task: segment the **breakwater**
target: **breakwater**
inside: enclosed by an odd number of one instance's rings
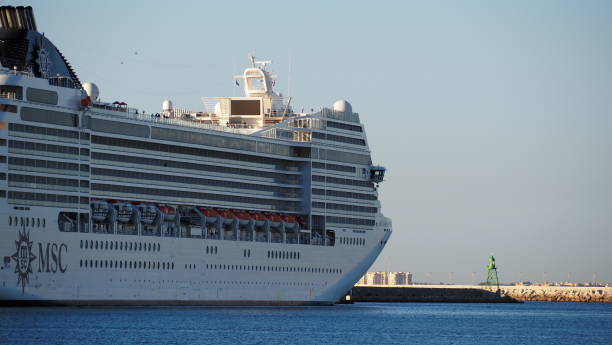
[[[376,285],[378,286],[355,286],[351,292],[351,300],[355,302],[455,302],[478,303],[513,303],[525,301],[548,301],[571,302],[612,302],[612,287],[568,287],[546,286],[500,286],[500,292],[475,285],[425,285],[395,286]]]
[[[523,301],[547,301],[570,302],[589,302],[612,303],[612,287],[576,287],[554,286],[500,286],[501,294]]]

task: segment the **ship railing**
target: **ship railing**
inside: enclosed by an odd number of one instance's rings
[[[138,121],[149,122],[182,127],[187,127],[225,132],[237,134],[245,134],[244,129],[207,124],[191,120],[181,119],[183,118],[165,117],[160,114],[140,114],[136,109],[128,108],[124,111],[120,110],[115,107],[102,107],[103,109],[116,111],[119,112],[125,112],[129,114],[129,117],[122,114],[116,114],[101,112],[95,112],[95,115],[100,115],[110,117],[136,120]]]
[[[34,74],[29,70],[18,70],[16,66],[12,69],[11,69],[4,67],[5,68],[0,68],[0,74],[15,75],[19,75],[31,77],[34,77]]]
[[[120,112],[131,114],[137,114],[138,110],[134,108],[130,108],[128,107],[115,104],[107,103],[93,103],[90,105],[94,108]]]
[[[360,122],[359,115],[358,113],[348,112],[341,112],[326,108],[321,109],[321,114],[323,117],[344,121],[358,123]]]

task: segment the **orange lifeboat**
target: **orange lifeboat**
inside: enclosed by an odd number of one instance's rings
[[[158,205],[158,209],[164,214],[164,220],[173,221],[176,217],[176,210],[174,207],[166,205]]]
[[[268,220],[270,221],[270,225],[274,227],[275,227],[279,226],[282,221],[283,221],[281,217],[277,214],[276,213],[266,214]]]
[[[272,214],[268,214],[267,217],[270,221],[275,222],[281,222],[283,220],[281,216],[275,213],[270,213]]]
[[[224,223],[228,224],[232,223],[235,218],[236,218],[234,214],[229,210],[219,210],[218,213],[223,219]]]
[[[296,217],[292,215],[281,215],[281,217],[285,223],[285,228],[290,229],[295,229],[298,225],[297,220],[296,222]]]
[[[296,221],[296,217],[291,215],[281,215],[282,220],[286,222],[287,223],[295,223]]]
[[[222,210],[218,211],[218,213],[221,217],[228,219],[232,219],[235,218],[235,215],[229,210]]]
[[[262,226],[266,220],[266,218],[263,214],[255,212],[250,212],[250,214],[251,218],[255,220],[255,224],[258,226]]]
[[[251,219],[251,215],[248,212],[239,210],[234,210],[233,213],[235,215],[239,218],[245,220]]]
[[[239,220],[240,224],[247,224],[249,223],[251,219],[251,215],[248,212],[240,210],[236,210],[232,211],[234,215],[236,215]]]
[[[218,216],[218,213],[213,209],[212,208],[198,207],[198,208],[206,217],[215,218]]]

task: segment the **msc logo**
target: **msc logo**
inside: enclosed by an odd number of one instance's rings
[[[22,288],[22,294],[24,294],[26,284],[30,283],[29,282],[29,274],[32,273],[32,268],[31,264],[36,258],[32,252],[32,246],[33,242],[29,240],[29,232],[26,231],[24,226],[23,231],[19,231],[19,237],[17,241],[15,241],[16,247],[16,253],[12,255],[13,260],[15,260],[16,264],[15,273],[17,273],[18,277],[17,285],[21,284]]]
[[[24,227],[19,233],[19,239],[15,241],[16,251],[11,257],[16,263],[15,273],[17,273],[18,278],[17,285],[21,285],[23,295],[25,292],[25,287],[29,282],[29,276],[32,271],[32,262],[38,258],[38,273],[54,273],[58,272],[65,273],[67,269],[66,265],[62,263],[62,256],[67,253],[68,249],[67,244],[46,243],[46,246],[38,242],[39,256],[35,256],[32,250],[33,243],[30,239],[29,234]]]

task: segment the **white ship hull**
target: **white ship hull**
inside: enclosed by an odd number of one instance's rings
[[[364,238],[366,245],[359,251],[355,251],[353,245],[321,246],[184,238],[173,238],[103,234],[60,232],[57,226],[57,216],[59,209],[29,206],[29,210],[14,210],[9,214],[3,213],[0,252],[11,257],[10,261],[5,261],[0,272],[0,304],[7,305],[49,304],[68,305],[311,305],[332,304],[339,300],[369,268],[380,252],[390,233],[382,229],[368,232]],[[267,251],[300,253],[299,259],[269,259]],[[21,234],[27,237],[31,245],[25,254],[16,250]],[[110,250],[109,242],[121,244],[132,243],[132,250]],[[18,259],[26,259],[31,269],[21,276]],[[17,225],[7,226],[8,217],[17,217]],[[216,247],[216,254],[206,254],[206,246]],[[29,218],[29,226],[20,226],[20,218]],[[116,267],[120,261],[129,263],[133,268]],[[46,226],[31,226],[40,220],[45,219]],[[244,257],[245,250],[250,250],[251,257]],[[93,243],[93,250],[90,245],[85,248],[84,241]],[[142,244],[147,250],[134,249]],[[14,208],[5,204],[3,210]],[[163,270],[162,264],[171,267]],[[159,251],[152,249],[159,244]]]

